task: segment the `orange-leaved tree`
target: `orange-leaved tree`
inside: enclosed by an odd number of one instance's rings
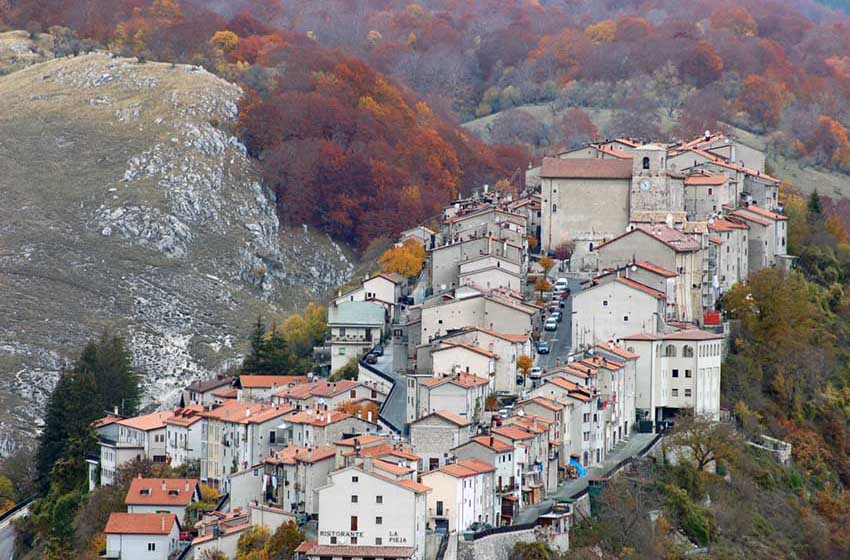
[[[397,273],[410,278],[418,276],[422,269],[425,257],[425,249],[421,243],[413,239],[409,239],[402,244],[392,247],[383,253],[379,259],[382,271],[388,273]]]

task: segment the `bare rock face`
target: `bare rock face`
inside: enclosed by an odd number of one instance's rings
[[[0,315],[0,450],[8,450],[37,429],[44,403],[59,373],[87,339],[107,329],[126,334],[137,366],[144,373],[146,396],[152,402],[175,398],[179,389],[192,380],[223,370],[240,360],[249,327],[258,314],[280,317],[346,281],[354,269],[347,252],[327,237],[306,228],[281,232],[272,200],[259,181],[251,160],[233,133],[241,89],[196,67],[134,61],[98,53],[39,63],[0,77]]]

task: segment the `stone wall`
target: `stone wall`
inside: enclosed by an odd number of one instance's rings
[[[515,544],[521,542],[532,542],[536,540],[536,532],[534,528],[517,531],[494,534],[473,541],[464,539],[463,536],[459,536],[458,541],[457,560],[511,560],[512,551]]]

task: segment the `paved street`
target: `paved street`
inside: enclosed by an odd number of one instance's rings
[[[588,468],[585,476],[578,479],[568,479],[552,494],[538,504],[524,508],[520,512],[515,522],[516,524],[533,523],[540,515],[548,511],[554,503],[555,498],[568,498],[583,490],[587,485],[590,478],[606,476],[621,460],[638,455],[652,440],[657,435],[652,433],[633,433],[628,440],[620,442],[608,455],[602,463]]]
[[[393,370],[393,348],[392,344],[384,345],[384,355],[379,358],[377,364],[372,364],[372,366],[393,379],[395,382],[395,386],[390,395],[381,412],[384,417],[399,429],[404,430],[406,415],[407,385],[405,379]]]
[[[566,299],[562,312],[563,318],[556,331],[544,331],[541,340],[548,342],[550,346],[550,353],[536,356],[535,366],[541,367],[544,371],[557,365],[559,359],[561,364],[565,363],[571,349],[572,331],[572,296],[581,290],[581,282],[570,278],[568,285],[572,295]],[[558,277],[558,273],[550,271],[550,279],[553,283]]]
[[[0,560],[11,560],[14,558],[15,541],[15,531],[11,523],[13,519],[27,515],[29,511],[28,505],[5,520],[0,525]]]

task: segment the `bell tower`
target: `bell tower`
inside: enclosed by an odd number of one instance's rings
[[[668,175],[666,162],[667,152],[666,147],[659,144],[646,144],[635,148],[633,152],[632,177],[630,191],[630,212],[633,218],[636,212],[664,212],[679,211],[677,202],[682,197],[676,197],[671,191],[673,184]]]

